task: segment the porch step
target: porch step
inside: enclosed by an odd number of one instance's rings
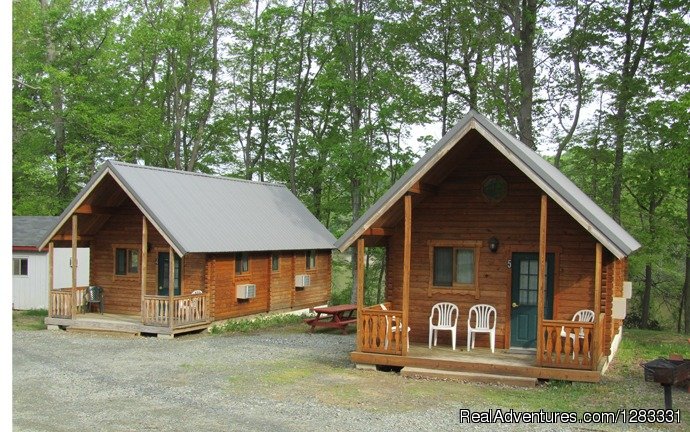
[[[70,326],[65,329],[67,332],[82,333],[95,333],[107,335],[107,334],[116,335],[122,335],[141,336],[140,332],[135,331],[131,330],[121,329],[120,330],[110,329],[96,328],[90,327]]]
[[[435,379],[445,379],[457,381],[471,382],[493,384],[502,384],[511,386],[526,387],[536,387],[538,380],[534,378],[500,375],[470,372],[465,372],[442,370],[422,368],[406,366],[401,371],[401,376],[414,378],[417,377]]]

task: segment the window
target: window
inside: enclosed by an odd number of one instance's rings
[[[249,262],[248,253],[244,252],[236,253],[235,260],[235,270],[236,274],[240,274],[248,272]]]
[[[28,276],[28,258],[13,258],[13,276]]]
[[[135,275],[139,273],[139,249],[115,248],[115,274],[120,276]]]
[[[271,258],[272,260],[272,267],[271,265],[272,271],[279,271],[279,265],[280,267],[279,258],[279,254],[275,253],[273,253]]]
[[[437,241],[430,242],[431,278],[429,292],[435,292],[460,291],[466,289],[471,289],[475,291],[475,296],[478,296],[478,287],[477,278],[480,242],[458,242]]]
[[[306,270],[315,269],[316,265],[316,251],[314,250],[310,250],[306,252]]]
[[[491,204],[496,204],[503,200],[507,194],[508,190],[508,186],[506,180],[500,176],[496,175],[493,175],[488,177],[483,181],[481,189],[482,195],[486,201]]]

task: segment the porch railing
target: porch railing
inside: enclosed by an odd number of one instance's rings
[[[379,305],[362,309],[361,328],[358,335],[362,341],[362,352],[380,353],[398,355],[402,355],[402,311],[396,310],[382,310]]]
[[[144,297],[144,303],[142,313],[142,321],[144,325],[161,326],[169,326],[172,318],[173,327],[178,327],[196,323],[208,322],[209,318],[209,296],[206,294],[192,294],[194,295],[174,296],[171,308],[169,296],[154,296],[148,295]]]
[[[543,349],[540,360],[541,365],[547,367],[553,367],[591,370],[598,360],[597,345],[601,345],[597,341],[595,324],[590,322],[575,322],[568,320],[544,320],[541,334],[543,338]],[[598,328],[603,327],[599,324]]]
[[[49,316],[55,318],[72,318],[72,305],[75,304],[77,313],[82,312],[81,308],[84,302],[84,294],[87,287],[76,287],[73,292],[71,288],[53,289],[50,293],[51,298],[50,305]]]

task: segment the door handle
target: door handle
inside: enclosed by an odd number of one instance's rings
[[[518,303],[514,302],[513,301],[512,306],[514,308],[516,308],[520,305]]]

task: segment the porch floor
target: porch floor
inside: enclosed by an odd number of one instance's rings
[[[202,322],[190,324],[183,326],[176,326],[172,330],[167,326],[153,326],[141,324],[141,315],[130,315],[106,313],[86,313],[84,314],[77,314],[73,319],[67,318],[61,318],[45,317],[45,324],[49,326],[57,326],[66,330],[93,331],[126,333],[135,335],[148,334],[155,334],[163,337],[167,336],[170,337],[179,334],[187,333],[208,328],[211,322]]]
[[[464,346],[457,346],[454,352],[450,346],[437,345],[430,350],[427,344],[411,343],[408,355],[404,356],[377,353],[351,352],[351,360],[355,363],[361,365],[376,365],[402,367],[404,375],[405,368],[423,369],[429,371],[450,372],[448,378],[452,378],[452,372],[461,372],[473,374],[488,374],[493,376],[516,377],[540,379],[554,379],[570,381],[593,382],[599,382],[601,377],[600,371],[567,369],[535,366],[535,354],[511,353],[504,349],[496,349],[494,354],[487,348],[477,348],[468,352]]]

